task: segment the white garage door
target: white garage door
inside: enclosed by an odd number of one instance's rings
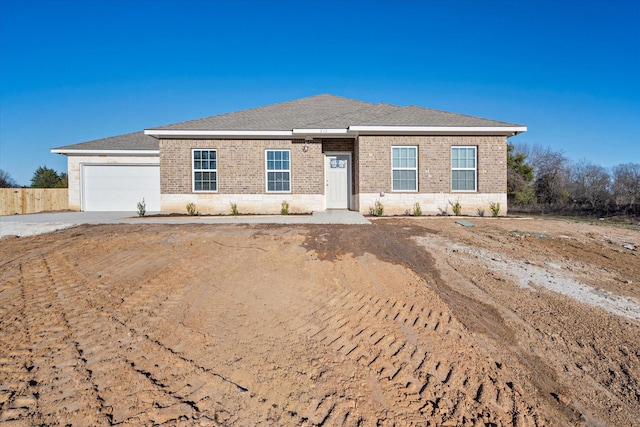
[[[147,211],[160,211],[160,174],[158,165],[84,165],[83,170],[83,211],[137,211],[137,203],[144,199]]]

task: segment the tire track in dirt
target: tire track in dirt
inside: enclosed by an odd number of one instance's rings
[[[438,265],[442,272],[452,283],[481,300],[499,309],[518,337],[517,346],[507,340],[504,346],[512,355],[504,354],[500,357],[510,359],[512,364],[519,362],[521,366],[520,374],[528,372],[532,382],[542,395],[560,407],[571,421],[600,425],[603,413],[614,425],[622,425],[625,418],[638,419],[636,415],[640,395],[634,391],[638,387],[636,363],[640,354],[626,338],[627,334],[637,329],[637,323],[591,307],[568,296],[555,293],[534,285],[523,288],[517,281],[523,279],[516,269],[495,268],[496,263],[516,262],[525,265],[545,265],[551,254],[534,254],[547,261],[538,260],[532,255],[517,259],[509,250],[487,256],[484,248],[504,244],[498,231],[491,233],[491,244],[485,243],[485,232],[478,237],[474,232],[464,233],[464,240],[456,234],[455,238],[440,236],[421,237],[416,239],[438,257]],[[617,351],[625,355],[626,363],[615,363]],[[554,266],[547,274],[551,277],[564,274]],[[460,241],[474,250],[461,250]],[[512,240],[511,233],[507,233],[507,240]]]
[[[193,404],[199,412],[224,425],[272,425],[286,419],[287,424],[300,424],[301,420],[294,414],[287,412],[281,405],[252,387],[242,383],[216,369],[208,361],[212,346],[204,332],[188,327],[185,321],[185,312],[189,311],[189,304],[185,300],[185,293],[189,291],[191,284],[199,279],[189,261],[172,267],[175,276],[180,277],[180,283],[160,289],[151,281],[130,295],[122,306],[131,306],[133,311],[138,311],[140,306],[149,307],[149,311],[157,315],[149,322],[146,317],[127,317],[127,310],[119,310],[116,316],[123,326],[128,325],[132,334],[138,335],[162,348],[165,354],[161,358],[162,364],[180,368],[171,374],[179,380],[178,393]],[[155,363],[145,363],[143,370],[150,376],[154,375]],[[167,381],[160,381],[165,387],[174,388],[171,384],[167,385]]]
[[[309,334],[324,342],[344,330],[344,340],[366,352],[363,358],[356,349],[349,355],[355,355],[357,364],[363,366],[374,375],[378,384],[391,383],[383,389],[393,411],[406,402],[412,392],[419,391],[414,398],[423,404],[416,409],[414,405],[404,413],[396,415],[403,419],[409,419],[407,412],[440,424],[460,425],[469,423],[470,417],[476,422],[504,425],[543,425],[549,422],[544,414],[534,409],[540,404],[535,397],[523,398],[523,388],[512,380],[512,369],[491,361],[487,353],[479,349],[475,337],[471,337],[465,325],[469,323],[476,327],[504,337],[511,333],[498,312],[447,287],[440,279],[431,256],[411,240],[412,236],[424,233],[424,229],[413,226],[389,226],[377,224],[368,234],[357,233],[355,228],[339,227],[329,230],[311,230],[303,245],[318,254],[320,258],[335,261],[344,256],[365,256],[368,251],[380,260],[405,266],[426,280],[436,280],[434,284],[413,284],[411,301],[429,301],[430,304],[407,305],[393,286],[378,282],[367,272],[374,286],[366,288],[364,302],[347,291],[345,298],[356,301],[364,307],[329,305],[329,312],[320,314]],[[347,316],[349,328],[331,323],[332,316]],[[456,294],[456,300],[441,300],[433,291],[441,295],[443,288]],[[368,336],[360,329],[362,325],[369,325]],[[411,361],[411,357],[417,357],[417,362]],[[471,313],[461,307],[473,309]],[[317,330],[326,332],[316,335]],[[452,302],[457,310],[452,311]]]
[[[72,327],[65,310],[64,302],[55,293],[55,284],[52,279],[52,272],[42,253],[37,253],[20,264],[20,277],[18,281],[22,285],[24,309],[21,314],[28,332],[29,358],[23,362],[32,377],[25,383],[35,389],[21,398],[23,412],[15,419],[27,419],[33,424],[55,425],[65,420],[68,424],[77,425],[85,423],[83,412],[101,412],[102,404],[100,397],[96,394],[90,380],[90,374],[80,356],[80,352],[74,340]],[[109,425],[108,415],[103,413],[100,417],[92,418],[94,425]],[[52,413],[40,414],[39,405],[58,408]],[[3,417],[10,418],[4,412]]]
[[[21,280],[23,266],[21,262],[16,262],[16,266],[4,275],[0,288],[0,341],[0,423],[16,422],[27,419],[42,419],[37,404],[38,393],[35,387],[38,383],[33,372],[30,330],[25,312],[26,304],[26,298]],[[19,344],[15,345],[16,340]]]
[[[431,257],[411,237],[426,232],[407,221],[393,220],[392,226],[342,227],[87,227],[39,237],[2,241],[18,255],[2,265],[0,284],[0,424],[29,425],[114,425],[361,425],[539,425],[596,424],[600,418],[614,425],[634,425],[637,399],[637,340],[623,332],[636,330],[588,307],[577,308],[562,298],[529,298],[520,294],[504,297],[517,287],[470,259],[468,265],[456,254],[439,274]],[[495,301],[480,295],[483,288]],[[474,234],[466,229],[454,236]],[[580,326],[562,325],[576,320]]]
[[[179,287],[159,291],[152,281],[138,282],[136,290],[130,280],[125,287],[109,286],[100,289],[92,279],[78,272],[69,258],[55,254],[38,260],[42,277],[54,278],[49,282],[33,287],[33,292],[57,314],[50,319],[53,325],[65,324],[64,341],[68,352],[61,367],[82,374],[85,385],[81,385],[80,379],[65,380],[63,386],[71,382],[86,401],[82,405],[64,393],[63,400],[68,410],[51,415],[60,422],[65,421],[77,426],[79,419],[90,420],[97,425],[105,424],[112,425],[124,423],[148,424],[185,423],[219,423],[223,425],[252,425],[263,419],[266,425],[279,420],[286,420],[288,424],[301,424],[304,419],[279,407],[267,398],[256,394],[231,379],[204,367],[182,353],[179,343],[173,347],[162,342],[171,340],[162,332],[167,329],[157,317],[135,316],[138,312],[161,308],[170,311],[183,303]],[[181,326],[179,333],[182,342],[190,343],[198,339],[197,334]],[[247,395],[248,400],[254,402],[248,413],[240,395]],[[51,389],[43,390],[40,395],[56,393],[58,385],[54,384]],[[95,396],[96,406],[86,403],[87,394]],[[104,418],[91,417],[94,410]],[[56,367],[47,367],[43,371],[55,371]],[[56,341],[61,337],[55,335],[51,340]],[[47,424],[53,424],[53,418],[49,418]]]
[[[110,425],[135,421],[159,424],[184,417],[184,413],[189,413],[188,408],[171,408],[180,400],[163,391],[157,383],[145,384],[141,379],[149,378],[148,372],[135,368],[131,351],[136,344],[126,339],[125,328],[100,312],[91,309],[79,295],[89,291],[81,288],[87,280],[81,280],[56,257],[51,261],[40,255],[19,265],[20,274],[34,279],[24,282],[22,300],[13,305],[30,310],[3,310],[3,327],[8,314],[15,322],[11,334],[21,333],[25,338],[25,348],[11,349],[2,360],[2,372],[8,370],[13,382],[3,381],[3,403],[0,417],[2,421],[27,421],[31,424],[58,425]],[[38,412],[38,404],[58,409],[43,415]],[[158,353],[158,349],[146,347],[143,352]],[[93,375],[93,367],[99,368],[100,375]],[[31,391],[26,385],[35,386],[36,391]],[[149,405],[138,405],[144,401]],[[120,346],[113,346],[115,340]]]
[[[93,389],[99,396],[102,406],[100,413],[105,415],[111,424],[135,422],[152,422],[157,424],[177,419],[175,408],[182,403],[177,399],[149,382],[145,374],[136,370],[130,359],[133,348],[136,344],[132,342],[131,335],[126,329],[114,322],[106,310],[117,306],[122,299],[110,294],[118,291],[117,287],[103,286],[101,282],[102,274],[94,275],[94,280],[82,275],[73,267],[77,267],[77,263],[69,263],[66,258],[54,253],[46,262],[53,265],[51,277],[55,278],[51,288],[56,290],[56,297],[63,305],[64,314],[73,319],[73,326],[76,331],[73,342],[78,351],[80,361],[84,364],[89,373]],[[121,262],[127,254],[117,253],[105,257],[107,261]],[[100,265],[95,265],[91,268],[101,270]],[[131,286],[130,282],[124,282],[125,287]],[[102,259],[100,264],[104,264],[106,260]]]
[[[428,422],[438,425],[464,425],[476,423],[496,425],[514,425],[527,426],[544,425],[545,421],[522,396],[519,385],[503,379],[502,367],[493,367],[487,362],[477,362],[482,359],[468,338],[464,328],[442,305],[434,304],[431,308],[390,298],[345,290],[327,302],[325,308],[313,313],[311,322],[302,328],[310,338],[346,357],[356,366],[366,371],[374,378],[384,397],[384,411],[379,411],[377,420],[364,419],[366,423],[377,422],[387,419],[403,420],[403,425],[424,425]],[[321,398],[314,419],[331,419],[336,409],[336,401],[326,404]],[[461,349],[453,356],[448,349],[452,347]]]
[[[264,415],[255,414],[252,425],[266,419],[266,425],[335,425],[336,415],[339,411],[333,401],[339,401],[345,396],[338,387],[324,388],[315,394],[304,370],[309,368],[309,363],[305,360],[309,353],[306,343],[300,343],[294,333],[304,321],[298,315],[310,312],[317,306],[318,298],[299,289],[286,291],[297,295],[296,305],[284,307],[270,299],[264,300],[252,291],[254,287],[266,286],[278,276],[281,266],[292,252],[303,255],[309,277],[314,277],[318,259],[311,259],[295,245],[290,244],[292,239],[260,232],[251,238],[267,241],[267,245],[274,245],[279,249],[256,254],[256,257],[269,259],[269,271],[248,274],[243,267],[245,251],[251,247],[238,249],[238,245],[226,244],[228,250],[224,257],[231,266],[220,271],[203,269],[196,274],[191,272],[193,265],[186,263],[179,275],[190,285],[186,288],[193,290],[192,284],[214,275],[221,281],[234,282],[234,291],[220,298],[214,296],[217,289],[216,280],[209,279],[206,289],[198,290],[196,301],[191,295],[191,305],[176,300],[175,304],[182,309],[174,311],[167,307],[162,309],[177,332],[174,338],[165,334],[161,339],[165,342],[178,341],[178,337],[189,337],[191,358],[204,361],[208,358],[198,353],[197,347],[210,350],[221,339],[228,356],[219,358],[220,372],[227,372],[230,377],[237,375],[249,390],[248,394],[253,401],[269,409],[269,413]],[[296,360],[296,356],[286,355],[291,363],[288,367],[282,359],[274,366],[272,356],[281,352],[287,354],[286,346],[297,344],[301,346],[297,353],[303,360]],[[264,332],[264,326],[254,319],[277,323],[277,331]],[[342,418],[346,425],[358,425],[345,412]],[[241,335],[243,339],[237,340],[235,334]],[[211,367],[211,362],[206,360],[205,364]],[[255,346],[247,347],[254,340]],[[193,317],[184,315],[193,312]],[[279,308],[284,308],[286,313],[281,312]],[[255,318],[248,318],[247,313]],[[333,417],[326,417],[331,412]]]

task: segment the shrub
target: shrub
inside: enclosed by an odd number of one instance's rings
[[[483,217],[484,217],[485,213],[485,209],[483,208],[477,208],[476,211],[478,216]]]
[[[380,201],[376,201],[374,207],[369,207],[369,211],[371,215],[374,215],[379,217],[383,215],[384,211],[384,207],[382,203]]]
[[[288,215],[289,213],[289,204],[285,199],[281,204],[281,215]]]
[[[238,207],[237,208],[237,203],[230,203],[231,215],[236,216],[239,214]]]
[[[419,203],[417,202],[416,202],[413,207],[413,216],[422,216],[422,211]]]
[[[462,207],[459,201],[459,199],[456,199],[454,203],[450,199],[448,202],[452,209],[454,215],[456,216],[460,216]]]
[[[146,203],[143,197],[142,201],[137,203],[137,210],[138,216],[143,217],[145,216],[146,212]]]
[[[186,206],[186,208],[188,215],[193,216],[198,214],[196,207],[196,204],[192,202],[189,202]]]
[[[499,215],[500,209],[500,203],[495,202],[491,202],[489,206],[492,214],[492,217],[496,217]]]

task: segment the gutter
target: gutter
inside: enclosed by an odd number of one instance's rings
[[[361,135],[498,135],[513,136],[527,131],[527,126],[482,127],[473,126],[350,126],[348,131]]]
[[[154,156],[159,155],[159,150],[110,150],[98,149],[94,150],[88,149],[74,149],[54,148],[49,151],[54,154],[69,155],[79,155],[83,154],[92,155],[124,155],[147,156]]]
[[[143,134],[158,138],[167,138],[171,139],[184,138],[193,138],[222,137],[237,138],[250,137],[287,138],[293,137],[293,131],[261,131],[239,130],[162,130],[146,129]]]
[[[330,128],[326,129],[314,128],[307,129],[303,128],[288,130],[257,131],[253,130],[178,130],[148,129],[144,130],[144,134],[157,138],[177,139],[182,138],[224,138],[239,139],[246,138],[287,139],[311,137],[337,138],[342,137],[356,137],[362,135],[494,135],[513,136],[527,131],[527,126],[482,127],[460,126],[351,126],[347,128]]]

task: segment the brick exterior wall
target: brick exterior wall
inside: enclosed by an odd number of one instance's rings
[[[324,157],[320,140],[307,143],[303,140],[175,140],[163,139],[159,141],[161,173],[161,194],[192,194],[192,149],[217,149],[217,168],[218,194],[266,194],[266,177],[265,150],[270,149],[291,150],[291,194],[324,194]],[[307,151],[302,150],[306,144]]]
[[[477,193],[506,193],[506,137],[500,136],[360,136],[356,150],[359,163],[359,173],[357,185],[358,193],[392,193],[391,170],[391,146],[418,146],[418,193],[451,193],[451,146],[477,146]]]
[[[161,189],[163,210],[183,210],[185,201],[197,201],[211,210],[225,212],[230,202],[243,203],[247,212],[265,212],[279,209],[280,198],[295,202],[300,211],[322,209],[324,197],[324,152],[352,152],[352,209],[365,213],[384,191],[385,213],[405,213],[416,202],[420,202],[426,214],[435,214],[451,200],[460,199],[465,214],[474,214],[477,208],[487,208],[490,202],[500,202],[506,215],[506,137],[500,136],[361,136],[356,139],[315,139],[309,142],[303,139],[285,140],[197,139],[159,140],[160,158]],[[406,145],[418,147],[418,192],[393,192],[391,176],[391,147]],[[451,185],[451,146],[477,146],[477,192],[452,192]],[[291,193],[266,193],[265,153],[266,149],[288,149],[291,154]],[[192,149],[217,149],[218,189],[216,193],[192,192]]]

